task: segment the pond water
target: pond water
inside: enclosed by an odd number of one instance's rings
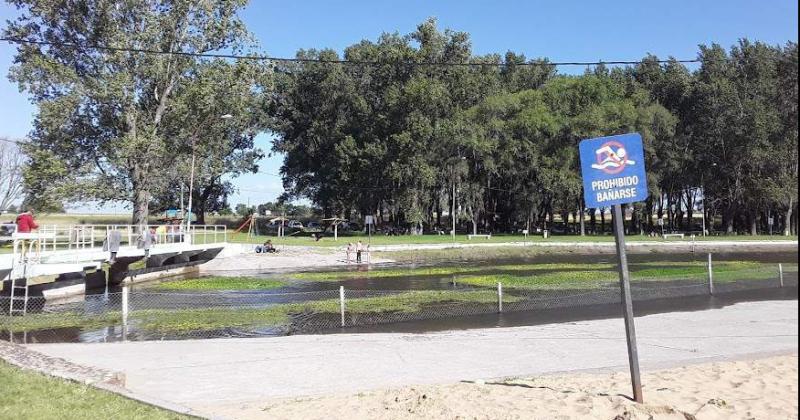
[[[285,327],[225,328],[177,334],[147,333],[137,329],[135,323],[125,331],[118,325],[102,328],[64,328],[14,333],[0,332],[17,342],[97,342],[112,341],[261,336],[273,336],[311,332],[318,333],[345,332],[349,333],[398,331],[421,332],[471,328],[515,326],[614,317],[619,317],[619,289],[614,281],[599,289],[556,291],[506,291],[507,295],[524,297],[524,304],[508,305],[509,312],[495,314],[491,305],[473,305],[465,311],[463,307],[441,308],[441,313],[428,313],[430,319],[417,319],[413,316],[381,319],[362,316],[360,322],[371,324],[338,328],[338,314],[293,314],[291,324]],[[317,282],[292,280],[290,274],[261,273],[256,276],[287,281],[287,286],[270,290],[194,291],[171,292],[156,290],[146,283],[132,287],[130,302],[131,311],[213,308],[266,308],[278,304],[338,299],[339,286],[345,286],[348,299],[399,293],[414,290],[468,290],[476,288],[458,283],[458,275],[423,275],[385,278],[371,277],[364,267],[352,266],[343,270],[364,272],[347,279]],[[752,300],[797,299],[797,271],[786,274],[787,287],[779,288],[776,280],[755,284],[749,281],[735,282],[724,285],[715,296],[707,295],[705,281],[685,281],[633,282],[636,316],[661,312],[702,310]],[[615,256],[606,254],[545,254],[529,258],[477,261],[445,261],[425,265],[391,264],[380,268],[455,267],[475,269],[470,275],[491,274],[525,274],[529,271],[503,270],[502,265],[548,263],[615,264]],[[120,290],[90,292],[84,300],[48,310],[76,310],[88,316],[121,310]],[[714,261],[751,261],[772,264],[797,264],[798,253],[781,252],[777,253],[714,253]],[[705,262],[706,254],[648,254],[629,254],[632,270],[643,263],[662,262]],[[325,271],[338,272],[344,269]]]
[[[377,278],[368,276],[370,271],[366,266],[352,266],[348,267],[313,271],[308,272],[333,273],[352,272],[354,277],[338,280],[315,282],[293,281],[290,274],[261,273],[250,273],[249,276],[267,278],[286,281],[291,284],[286,287],[272,290],[268,293],[327,291],[339,290],[340,285],[349,290],[377,290],[394,291],[417,290],[447,290],[462,287],[458,282],[459,275],[427,275]],[[428,267],[450,267],[475,269],[469,275],[510,274],[542,274],[560,270],[503,270],[502,266],[507,265],[536,264],[616,264],[616,256],[609,254],[544,254],[528,258],[522,258],[462,261],[454,260],[434,262],[423,264],[383,264],[374,269],[408,269]],[[713,253],[713,261],[747,261],[774,264],[797,264],[799,254],[790,252],[729,253]],[[633,253],[628,256],[630,270],[644,267],[636,264],[659,262],[681,262],[694,263],[707,261],[707,254],[689,253]]]

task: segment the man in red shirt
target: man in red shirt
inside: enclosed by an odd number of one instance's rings
[[[17,232],[24,233],[28,233],[34,230],[39,228],[35,221],[33,214],[34,212],[32,208],[29,208],[26,212],[19,214],[16,219],[17,228]]]
[[[17,233],[29,233],[33,230],[38,229],[38,226],[35,221],[33,214],[34,212],[32,208],[28,208],[26,212],[19,214],[16,219]],[[33,242],[29,239],[22,239],[18,242],[21,247],[21,257],[23,261],[27,259],[28,248],[31,247]]]

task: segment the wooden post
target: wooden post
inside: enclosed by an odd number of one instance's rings
[[[498,283],[497,289],[498,293],[498,312],[501,313],[503,312],[503,297],[502,283]]]
[[[341,322],[341,327],[345,327],[345,294],[344,287],[340,286],[339,292],[340,296],[340,302]]]
[[[126,284],[122,289],[122,300],[121,304],[122,308],[123,340],[127,338],[128,321],[129,305],[129,288]]]
[[[710,252],[708,255],[707,269],[708,271],[708,282],[709,294],[712,295],[714,294],[713,270],[712,258],[712,254]]]

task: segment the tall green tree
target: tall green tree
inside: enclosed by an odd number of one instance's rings
[[[58,184],[64,198],[88,198],[104,201],[126,201],[133,206],[133,224],[146,224],[151,199],[173,185],[162,169],[174,166],[177,150],[184,145],[184,139],[165,135],[165,124],[172,116],[173,98],[198,60],[185,54],[147,54],[142,49],[170,53],[201,53],[220,50],[241,51],[250,37],[238,15],[247,0],[166,0],[155,2],[144,0],[115,1],[9,0],[23,13],[4,30],[4,36],[51,43],[47,45],[20,44],[10,76],[38,107],[31,136],[32,160],[27,175],[29,195],[39,194],[36,183]],[[45,161],[60,161],[65,170],[59,173],[65,177],[42,179],[53,173],[36,169],[46,167]],[[97,49],[92,46],[106,46],[114,49]]]
[[[232,64],[221,59],[196,64],[175,93],[169,119],[164,122],[164,135],[174,140],[176,148],[173,152],[177,157],[172,167],[164,169],[173,188],[166,188],[156,201],[158,208],[173,207],[180,201],[181,190],[187,194],[192,186],[192,212],[196,214],[198,223],[204,223],[206,211],[217,211],[227,206],[227,196],[234,191],[231,180],[244,173],[257,173],[259,160],[265,155],[254,144],[255,136],[266,130],[269,125],[265,109],[272,78],[269,67],[250,60],[241,60]]]

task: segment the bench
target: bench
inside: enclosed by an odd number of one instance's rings
[[[468,240],[470,240],[474,237],[481,237],[487,239],[491,239],[491,234],[470,234],[466,236],[468,236]]]
[[[662,235],[663,239],[667,239],[671,237],[679,238],[683,239],[685,235],[682,233],[674,233],[670,234],[664,234]]]

